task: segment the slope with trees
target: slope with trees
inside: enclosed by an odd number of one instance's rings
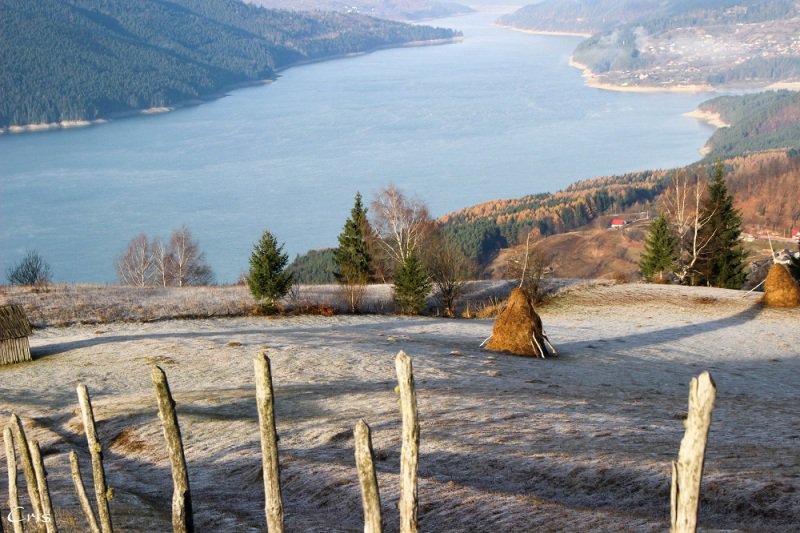
[[[717,114],[729,126],[717,129],[707,143],[709,158],[728,157],[752,152],[777,149],[800,149],[800,93],[795,91],[781,90],[750,94],[721,96],[702,103],[698,108],[702,111]]]
[[[4,73],[0,80],[0,128],[18,125],[94,119],[154,107],[164,107],[213,96],[234,85],[274,78],[278,70],[303,61],[326,58],[415,42],[453,39],[458,33],[444,29],[386,21],[355,14],[313,12],[309,13],[268,10],[233,0],[144,0],[133,2],[122,0],[10,0],[0,3],[0,69]]]
[[[308,11],[321,10],[363,14],[376,17],[395,20],[414,21],[452,16],[472,12],[471,8],[463,4],[449,1],[427,0],[349,0],[345,2],[338,0],[246,0],[250,3],[270,8]]]

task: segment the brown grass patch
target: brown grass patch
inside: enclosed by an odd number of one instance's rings
[[[109,447],[118,452],[134,453],[139,453],[148,449],[148,445],[144,440],[137,438],[132,427],[126,427],[112,439],[111,439]]]

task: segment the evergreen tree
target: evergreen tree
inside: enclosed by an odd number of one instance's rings
[[[278,245],[277,240],[271,232],[265,230],[259,242],[255,244],[250,259],[250,268],[247,281],[251,292],[255,298],[267,308],[274,307],[276,301],[286,294],[294,282],[292,274],[284,270],[288,261],[288,255],[283,253],[283,245]]]
[[[347,302],[351,312],[356,312],[365,291],[365,286],[369,280],[371,257],[369,252],[368,237],[371,231],[367,217],[367,209],[363,206],[361,194],[357,192],[351,214],[345,223],[342,233],[338,237],[339,246],[334,250],[334,260],[336,264],[336,279],[342,285]]]
[[[400,265],[395,273],[393,286],[394,290],[394,300],[400,312],[404,314],[418,314],[425,308],[425,299],[432,286],[431,281],[421,262],[413,251],[412,251]]]
[[[702,227],[703,240],[708,243],[698,264],[698,269],[701,275],[701,281],[711,286],[735,289],[740,289],[746,279],[744,264],[746,253],[740,245],[741,227],[741,216],[738,210],[734,208],[732,195],[728,191],[724,178],[725,172],[724,164],[718,160],[714,166],[707,196],[703,204],[701,218],[708,218],[708,223]]]
[[[646,278],[651,282],[655,275],[659,281],[664,281],[664,273],[672,270],[679,258],[678,249],[678,240],[664,214],[659,214],[652,222],[646,239],[645,248],[640,260],[639,267]]]

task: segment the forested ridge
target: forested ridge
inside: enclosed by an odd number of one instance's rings
[[[524,196],[516,199],[490,201],[443,216],[440,220],[444,234],[460,245],[467,255],[481,264],[487,264],[499,249],[525,242],[526,235],[532,230],[537,230],[540,235],[548,235],[570,231],[590,223],[601,215],[628,210],[638,204],[647,204],[661,194],[669,181],[673,171],[662,171],[658,170],[624,174],[619,176],[603,177],[577,182],[558,192]]]
[[[111,0],[6,0],[0,3],[0,68],[4,74],[0,79],[0,127],[30,124],[92,119],[153,107],[164,107],[213,95],[230,86],[274,78],[277,70],[299,62],[367,51],[411,42],[450,39],[459,35],[451,30],[381,20],[361,15],[323,12],[304,13],[263,9],[234,0]]]
[[[721,96],[705,102],[699,106],[701,110],[717,113],[730,126],[717,129],[707,144],[711,149],[709,157],[725,157],[758,151],[777,149],[800,149],[800,92],[783,90],[733,96]]]

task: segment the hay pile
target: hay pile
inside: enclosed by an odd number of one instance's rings
[[[762,301],[765,305],[773,307],[795,307],[800,306],[800,286],[790,273],[787,267],[781,264],[773,264],[768,273],[765,283],[764,295]]]
[[[511,292],[505,309],[496,320],[493,327],[492,335],[484,345],[489,350],[507,352],[518,355],[530,356],[543,358],[550,354],[547,347],[549,345],[554,356],[555,351],[544,333],[541,320],[535,310],[528,294],[520,287]]]

